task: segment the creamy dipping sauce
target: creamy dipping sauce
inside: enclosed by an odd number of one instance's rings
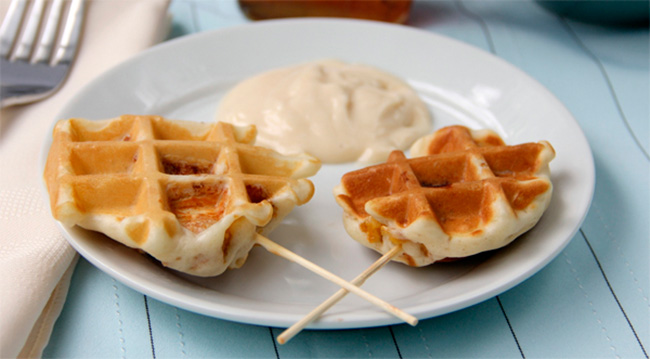
[[[428,110],[416,93],[407,83],[392,75],[372,67],[333,60],[323,60],[290,67],[272,70],[243,81],[227,94],[221,102],[217,112],[216,120],[240,125],[255,124],[258,130],[257,144],[271,148],[284,154],[306,152],[318,158],[325,163],[337,163],[357,161],[368,163],[384,161],[393,149],[407,149],[416,139],[430,132],[431,120]]]

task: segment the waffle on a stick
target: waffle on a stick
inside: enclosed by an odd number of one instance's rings
[[[491,131],[473,131],[460,125],[444,128],[417,141],[411,148],[413,158],[407,159],[401,151],[394,151],[385,163],[346,173],[334,191],[335,198],[344,211],[344,225],[350,236],[364,245],[383,254],[400,245],[404,252],[394,259],[411,266],[424,266],[438,261],[465,257],[505,246],[535,225],[549,205],[553,188],[550,179],[549,162],[556,156],[553,147],[546,141],[507,146],[499,136]]]
[[[242,266],[259,233],[267,234],[297,205],[302,205],[311,199],[315,187],[306,177],[316,174],[321,162],[309,155],[285,156],[268,149],[253,145],[256,135],[255,126],[239,127],[223,123],[203,123],[165,119],[161,117],[124,115],[114,119],[95,121],[72,118],[56,124],[44,174],[54,217],[67,226],[77,225],[87,229],[102,232],[112,239],[147,253],[166,266],[182,272],[200,276],[215,276],[228,269]]]

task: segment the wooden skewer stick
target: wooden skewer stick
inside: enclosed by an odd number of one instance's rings
[[[282,332],[277,338],[278,343],[284,344],[305,328],[307,325],[320,316],[349,293],[348,289],[342,288],[299,321],[294,324],[289,328]],[[350,282],[352,285],[360,286],[372,275],[380,269],[393,258],[400,254],[402,250],[401,246],[396,246],[386,253],[359,275]]]
[[[359,296],[377,306],[383,309],[390,314],[394,315],[413,326],[417,325],[418,319],[369,293],[317,265],[294,253],[265,237],[257,233],[256,242],[272,253],[298,264],[311,271]]]

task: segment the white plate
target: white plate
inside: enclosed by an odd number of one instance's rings
[[[361,21],[312,19],[263,22],[190,36],[162,44],[116,67],[91,83],[62,112],[57,118],[80,117],[100,119],[126,114],[156,114],[176,119],[212,121],[219,99],[240,80],[269,69],[324,58],[334,58],[377,66],[407,80],[421,95],[432,111],[435,129],[451,124],[462,124],[475,128],[493,128],[510,144],[542,140],[550,141],[558,154],[551,164],[555,193],[550,207],[538,225],[511,245],[498,251],[455,263],[433,265],[423,268],[411,268],[391,262],[364,285],[365,289],[421,319],[439,315],[463,308],[497,295],[518,284],[542,268],[565,247],[577,231],[589,207],[594,187],[594,169],[591,151],[579,126],[562,104],[540,84],[509,64],[476,48],[430,33],[401,26]],[[337,290],[336,286],[298,266],[258,248],[254,249],[244,267],[211,279],[198,279],[165,269],[143,256],[98,234],[76,228],[62,228],[71,244],[89,261],[116,279],[145,294],[176,306],[207,315],[247,323],[285,327],[292,324]],[[379,256],[350,239],[343,228],[340,209],[330,193],[342,174],[359,166],[350,165],[325,165],[313,179],[317,191],[311,202],[294,210],[270,237],[286,247],[345,278],[352,279]],[[354,328],[394,324],[399,320],[350,294],[310,328]]]

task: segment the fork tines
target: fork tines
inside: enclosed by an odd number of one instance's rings
[[[12,0],[10,4],[6,15],[0,28],[0,56],[10,61],[22,61],[34,63],[48,63],[52,66],[73,61],[81,29],[84,8],[84,0],[72,0],[68,3],[63,0],[35,0],[31,1],[25,0]]]

